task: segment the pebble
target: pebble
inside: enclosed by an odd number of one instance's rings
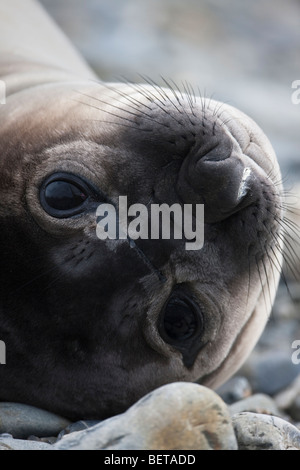
[[[87,429],[95,425],[100,423],[100,421],[88,420],[81,420],[76,422],[72,423],[59,433],[58,438],[59,439],[60,439],[65,435],[75,432]]]
[[[289,385],[296,377],[300,372],[300,364],[294,365],[291,359],[291,351],[277,351],[273,349],[254,354],[249,358],[239,372],[247,378],[251,385],[253,392],[257,392],[267,394],[272,396],[278,393]]]
[[[50,450],[53,448],[50,444],[28,440],[19,439],[15,439],[12,437],[4,437],[0,436],[0,450]]]
[[[300,393],[300,373],[293,382],[285,389],[279,393],[274,397],[274,399],[279,409],[287,410],[290,406],[291,407],[294,401]]]
[[[38,437],[55,436],[63,429],[67,427],[70,423],[70,421],[57,415],[35,407],[18,403],[4,402],[0,402],[0,434],[7,433],[11,434],[14,438],[25,439],[30,435],[34,435]]]
[[[247,398],[239,401],[229,406],[229,410],[232,417],[234,414],[244,412],[246,411],[255,413],[273,415],[280,416],[280,412],[277,407],[275,402],[272,398],[267,395],[263,394],[255,394]]]
[[[216,390],[218,394],[227,404],[231,404],[243,399],[251,395],[252,391],[251,386],[249,382],[245,377],[241,376],[235,376],[230,379],[224,384]]]
[[[287,411],[291,418],[296,421],[300,421],[300,395],[298,395],[294,400],[290,407],[289,407]]]
[[[213,391],[198,384],[186,383],[175,383],[161,387],[142,398],[125,413],[103,421],[81,421],[69,424],[55,437],[44,437],[29,436],[26,440],[14,438],[11,432],[0,433],[0,450],[95,450],[99,449],[114,450],[259,450],[269,450],[300,449],[300,430],[279,416],[283,409],[278,409],[275,399],[263,394],[255,394],[228,405]],[[290,409],[295,403],[299,404],[299,395],[295,394],[295,387],[300,381],[299,376],[294,383],[294,397],[285,403]],[[41,410],[34,411],[45,417],[49,414]],[[28,413],[32,414],[31,407],[26,406]],[[21,434],[22,427],[14,434]],[[276,396],[278,403],[280,396]],[[234,380],[231,385],[236,385]],[[21,424],[16,422],[15,426]]]
[[[66,435],[54,445],[52,449],[97,450],[103,449],[110,450],[198,450],[237,450],[237,444],[228,410],[224,402],[215,392],[198,384],[178,382],[161,387],[148,394],[130,408],[125,413],[106,420],[86,430]]]
[[[300,450],[300,430],[293,425],[278,417],[248,412],[241,413],[238,413],[232,417],[232,420],[238,444],[238,450]]]

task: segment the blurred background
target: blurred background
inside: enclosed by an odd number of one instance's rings
[[[250,115],[264,130],[274,147],[281,167],[286,189],[299,194],[294,203],[300,207],[300,104],[292,104],[292,82],[300,79],[300,0],[227,0],[222,2],[215,0],[109,0],[39,0],[44,6],[101,78],[106,81],[116,81],[122,76],[136,82],[141,80],[138,74],[148,75],[160,84],[165,85],[160,77],[171,78],[181,87],[184,81],[190,82],[195,90],[200,89],[202,94],[233,105]],[[236,398],[259,391],[275,397],[288,387],[299,387],[294,394],[294,402],[283,406],[293,421],[300,422],[300,386],[293,382],[300,373],[300,364],[293,364],[291,357],[293,350],[290,346],[294,340],[300,340],[300,285],[287,275],[290,294],[283,281],[280,287],[273,311],[264,334],[250,358],[238,374],[247,380],[234,383],[228,391]],[[300,263],[295,258],[295,263],[300,269]]]
[[[174,79],[180,87],[181,81],[188,81],[203,94],[236,106],[253,117],[268,135],[277,153],[284,175],[289,171],[289,179],[300,180],[300,106],[292,103],[292,82],[300,78],[300,0],[227,0],[222,2],[213,0],[123,0],[41,0],[41,2],[103,80],[110,81],[122,76],[134,81],[140,81],[138,74],[144,74],[161,83],[160,75]]]

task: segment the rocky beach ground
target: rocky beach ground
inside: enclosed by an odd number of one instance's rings
[[[103,79],[110,80],[122,75],[136,81],[136,72],[149,74],[155,79],[161,75],[198,84],[209,95],[216,92],[216,99],[227,101],[251,115],[267,133],[277,153],[287,189],[296,194],[295,208],[300,208],[300,170],[299,147],[300,104],[291,102],[292,82],[300,78],[300,31],[299,27],[300,3],[295,0],[285,2],[265,0],[255,6],[255,2],[231,0],[223,3],[212,0],[179,2],[170,0],[137,2],[137,0],[105,2],[101,0],[77,1],[42,0],[44,5],[68,34]],[[0,450],[32,449],[36,450],[61,449],[148,449],[169,450],[173,449],[280,450],[300,450],[300,284],[292,277],[287,266],[287,287],[282,279],[272,313],[265,330],[253,352],[237,374],[215,392],[196,384],[178,383],[162,387],[142,399],[125,413],[99,423],[84,421],[73,423],[47,412],[20,404],[0,403]],[[293,244],[295,268],[299,270],[300,244]]]

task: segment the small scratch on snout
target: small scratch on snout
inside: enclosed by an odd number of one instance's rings
[[[251,174],[251,169],[250,167],[246,167],[243,172],[242,179],[239,188],[237,198],[238,201],[242,199],[247,193],[248,188],[247,181]]]
[[[130,237],[127,237],[127,239],[131,248],[135,249],[135,250],[138,255],[148,267],[151,271],[152,271],[157,275],[160,282],[165,283],[167,280],[163,273],[156,267],[155,267],[146,255],[136,244]]]

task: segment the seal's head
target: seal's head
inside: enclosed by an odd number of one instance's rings
[[[281,191],[279,171],[275,155],[265,135],[251,119],[232,107],[206,99],[155,86],[116,84],[109,86],[65,82],[34,87],[10,97],[1,111],[0,206],[1,231],[0,314],[0,338],[6,342],[7,364],[0,368],[1,400],[29,403],[73,418],[104,418],[121,412],[152,389],[172,381],[198,381],[214,388],[235,372],[253,348],[267,320],[278,282],[281,259]],[[128,208],[137,203],[151,209],[152,204],[204,205],[204,246],[200,249],[186,250],[186,240],[174,237],[121,238],[100,240],[97,234],[97,209],[100,204],[109,204],[118,209],[119,196],[126,196]]]

